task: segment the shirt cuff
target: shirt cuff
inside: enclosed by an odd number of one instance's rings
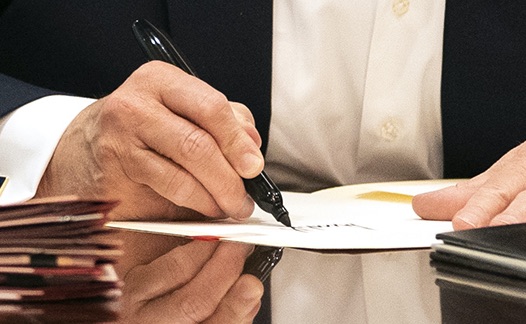
[[[17,109],[0,120],[0,174],[9,177],[9,181],[0,199],[0,204],[9,204],[24,201],[34,197],[42,176],[64,131],[76,116],[86,107],[95,101],[95,99],[61,95],[51,95],[31,102]]]

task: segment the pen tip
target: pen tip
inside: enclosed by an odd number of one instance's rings
[[[288,227],[292,227],[292,225],[289,217],[285,215],[280,221],[281,221],[281,223]]]
[[[283,224],[288,227],[292,227],[288,212],[284,207],[281,207],[275,217],[276,219],[277,220]]]

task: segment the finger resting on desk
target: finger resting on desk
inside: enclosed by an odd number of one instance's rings
[[[455,185],[438,190],[421,194],[415,195],[412,201],[413,210],[423,219],[436,220],[452,220],[454,216],[460,209],[464,207],[466,203],[478,188],[477,186],[467,182],[463,182]]]

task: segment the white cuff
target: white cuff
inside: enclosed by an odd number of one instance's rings
[[[0,174],[10,177],[9,181],[0,199],[0,204],[14,203],[33,198],[41,178],[63,133],[75,117],[86,107],[95,101],[94,99],[60,95],[55,95],[42,98],[29,103],[19,108],[0,120]]]

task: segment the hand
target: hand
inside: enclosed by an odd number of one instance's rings
[[[121,299],[121,323],[251,323],[260,308],[264,285],[253,275],[240,275],[246,258],[254,246],[244,244],[194,241],[190,241],[180,238],[160,235],[130,232],[121,232],[121,237],[124,241],[124,257],[116,266],[119,277],[124,279],[123,295]]]
[[[454,228],[458,230],[498,225],[526,222],[526,144],[523,143],[506,154],[485,172],[467,181],[460,182],[455,186],[436,191],[415,196],[413,200],[413,207],[416,213],[425,219],[446,220],[452,220]]]
[[[60,141],[38,188],[37,197],[75,194],[84,198],[118,199],[122,202],[110,215],[111,219],[157,218],[183,219],[200,214],[215,217],[229,216],[239,219],[248,217],[254,209],[254,204],[245,191],[241,177],[252,178],[259,174],[263,168],[263,158],[259,149],[261,141],[249,110],[241,104],[231,103],[220,93],[196,78],[167,63],[155,61],[144,65],[132,74],[118,89],[108,96],[97,101],[80,113],[68,128]]]

